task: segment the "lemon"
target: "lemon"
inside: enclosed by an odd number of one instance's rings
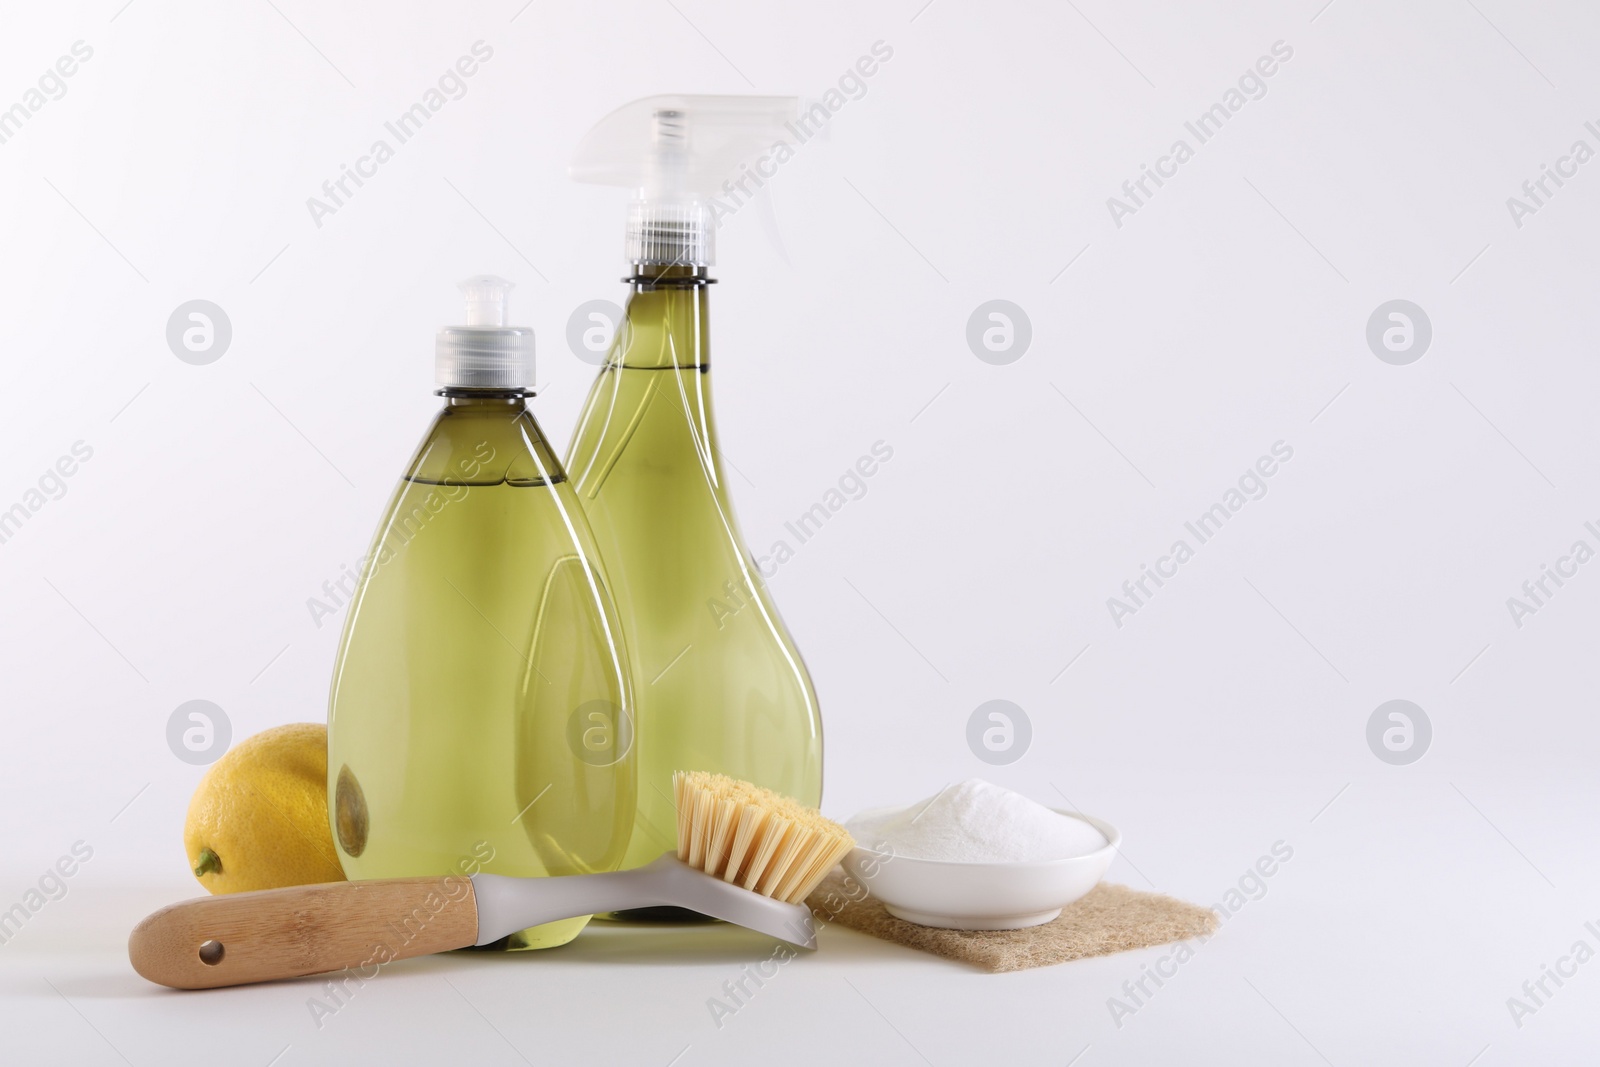
[[[270,728],[236,745],[207,770],[191,800],[184,829],[184,842],[191,870],[210,893],[223,894],[323,882],[345,880],[334,849],[327,808],[327,733],[324,725],[299,723]]]

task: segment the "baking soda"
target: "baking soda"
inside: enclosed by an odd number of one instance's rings
[[[859,815],[845,825],[855,839],[877,849],[886,844],[896,856],[937,861],[976,863],[1019,863],[1049,861],[1087,855],[1108,845],[1105,835],[1084,821],[1061,814],[1016,793],[979,779],[971,779],[945,788],[931,798],[902,808]]]

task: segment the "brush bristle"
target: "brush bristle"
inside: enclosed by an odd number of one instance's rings
[[[700,771],[676,772],[673,779],[678,819],[678,859],[725,881],[787,903],[800,903],[856,843],[848,832],[816,811],[769,789],[723,775]]]

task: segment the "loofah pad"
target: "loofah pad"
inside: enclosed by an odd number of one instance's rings
[[[1143,892],[1117,884],[1101,883],[1049,923],[1025,929],[997,931],[964,931],[926,927],[893,917],[875,897],[849,893],[844,874],[835,869],[805,901],[820,923],[834,922],[878,938],[971,964],[993,973],[1008,972],[1169,943],[1207,935],[1217,930],[1220,920],[1212,910],[1158,894]]]

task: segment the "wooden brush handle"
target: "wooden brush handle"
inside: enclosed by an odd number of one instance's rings
[[[329,883],[193,899],[161,909],[137,924],[129,939],[129,958],[136,972],[155,983],[183,989],[215,988],[348,969],[369,980],[384,962],[471,946],[478,938],[477,904],[471,881],[462,876]]]

